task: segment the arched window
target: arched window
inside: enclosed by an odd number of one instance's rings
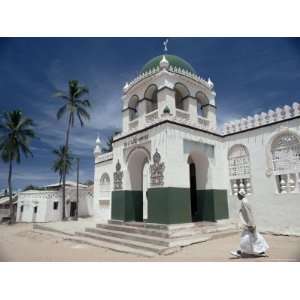
[[[202,117],[207,118],[207,110],[209,102],[208,98],[207,97],[203,92],[200,91],[196,93],[197,105],[197,111],[198,115]]]
[[[176,83],[178,84],[175,84],[175,104],[177,109],[186,110],[188,110],[187,106],[184,102],[185,98],[190,95],[189,91],[186,86],[180,83]]]
[[[100,200],[110,200],[111,196],[111,187],[110,178],[108,174],[109,173],[105,173],[101,176],[100,181]]]
[[[144,96],[145,100],[146,98],[147,104],[146,109],[146,113],[149,113],[157,109],[158,105],[157,104],[157,94],[158,90],[156,85],[150,85],[146,90]]]
[[[296,134],[290,133],[284,133],[275,138],[271,145],[272,164],[273,170],[276,180],[277,186],[278,193],[299,192],[300,190],[300,138]]]
[[[250,161],[249,154],[247,148],[243,145],[239,145],[235,145],[231,147],[228,153],[229,173],[230,180],[232,192],[235,195],[237,195],[238,191],[244,189],[248,195],[252,191],[251,184]]]
[[[138,98],[135,94],[134,97],[133,95],[129,101],[128,105],[129,113],[129,120],[131,121],[137,118],[138,116]]]

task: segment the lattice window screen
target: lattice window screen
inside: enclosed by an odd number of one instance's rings
[[[288,133],[290,134],[284,134],[275,139],[272,145],[271,150],[272,154],[273,170],[276,175],[280,174],[284,174],[293,173],[300,170],[300,143],[299,139],[296,135]]]
[[[230,149],[228,157],[229,161],[229,173],[230,177],[235,178],[246,178],[250,177],[250,164],[249,157],[248,153],[246,149],[243,145],[235,145]]]

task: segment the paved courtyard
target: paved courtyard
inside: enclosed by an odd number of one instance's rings
[[[300,237],[284,236],[264,235],[270,246],[269,257],[263,258],[251,258],[237,259],[230,257],[229,251],[236,248],[239,242],[239,234],[234,235],[198,244],[191,245],[182,249],[181,251],[165,256],[159,256],[152,258],[146,258],[82,244],[67,241],[58,235],[54,235],[46,233],[38,233],[32,231],[32,224],[17,224],[12,226],[0,225],[0,261],[229,261],[233,262],[240,261],[300,261]]]

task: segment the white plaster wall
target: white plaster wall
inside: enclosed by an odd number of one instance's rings
[[[219,137],[199,131],[170,124],[167,124],[167,135],[166,178],[167,186],[189,188],[190,184],[189,179],[189,171],[188,158],[190,154],[203,153],[202,158],[194,154],[194,159],[197,166],[197,178],[198,176],[197,188],[214,189],[223,189],[227,188],[222,179],[225,175],[225,169],[223,157],[222,144]],[[206,168],[205,175],[200,174],[202,168]],[[203,175],[206,177],[204,185]]]
[[[259,229],[283,233],[295,233],[300,234],[300,193],[286,194],[278,194],[274,175],[268,176],[266,174],[267,165],[266,150],[266,146],[272,136],[287,127],[296,131],[300,134],[300,119],[296,119],[260,128],[246,132],[229,136],[224,139],[224,159],[227,163],[227,183],[229,199],[230,216],[237,219],[237,212],[239,208],[239,203],[235,196],[231,195],[228,170],[227,152],[233,144],[242,144],[246,146],[249,152],[250,158],[252,189],[252,195],[248,196],[249,200],[252,205],[256,221]]]
[[[62,191],[26,191],[18,194],[17,215],[17,222],[53,222],[60,221],[62,216]],[[93,211],[92,204],[92,197],[87,189],[79,189],[79,209],[78,213],[80,217],[86,217],[91,215]],[[70,217],[70,201],[76,201],[76,188],[67,188],[66,193],[66,217]],[[33,216],[34,206],[38,206],[38,209],[35,220],[33,220]],[[58,202],[58,208],[54,211],[54,202]],[[23,204],[23,213],[21,213],[21,207]]]
[[[97,219],[101,220],[106,221],[110,219],[111,211],[111,198],[109,199],[101,199],[100,186],[100,182],[101,176],[106,172],[109,176],[111,185],[111,189],[113,189],[113,177],[114,167],[113,160],[110,160],[102,162],[96,164],[95,167],[94,184],[93,205],[93,216]],[[109,200],[110,202],[108,206],[109,207],[106,207],[100,206],[100,200]]]
[[[57,191],[30,191],[26,192],[22,192],[18,194],[17,217],[17,222],[33,222],[33,216],[34,206],[37,206],[38,208],[35,220],[35,222],[46,222],[57,221],[61,220],[61,210],[62,206],[61,201],[61,192]],[[57,210],[53,210],[53,202],[58,200],[59,205]],[[23,212],[21,215],[21,207],[23,204]]]

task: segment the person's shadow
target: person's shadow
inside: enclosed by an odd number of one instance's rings
[[[250,254],[242,253],[239,257],[235,256],[228,258],[232,260],[245,259],[250,259],[257,258],[255,259],[264,258],[268,258],[269,256],[265,254],[264,255],[260,255]]]

